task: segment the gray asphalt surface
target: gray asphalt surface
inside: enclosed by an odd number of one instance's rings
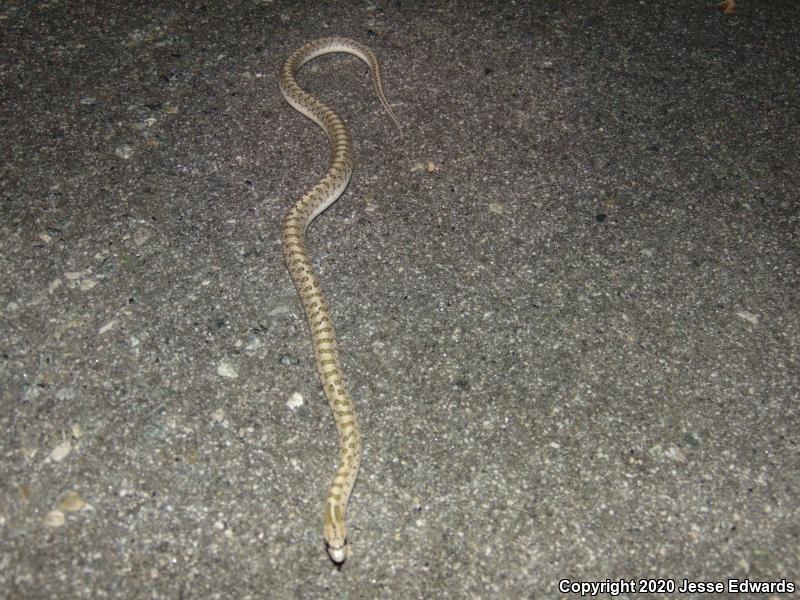
[[[800,255],[800,129],[800,3],[739,1],[728,16],[713,1],[478,3],[354,2],[116,3],[19,0],[0,6],[0,427],[0,597],[11,598],[542,598],[565,596],[558,583],[654,579],[652,593],[622,593],[618,598],[709,597],[698,593],[669,594],[671,582],[784,582],[762,596],[725,589],[724,597],[796,598],[800,581]],[[348,517],[354,554],[340,572],[326,559],[321,536],[321,504],[335,461],[334,425],[315,378],[307,328],[279,249],[282,212],[325,170],[328,151],[323,133],[284,103],[275,75],[291,50],[325,35],[350,36],[371,46],[383,65],[386,92],[405,129],[400,138],[374,97],[363,64],[351,57],[322,58],[303,69],[300,82],[344,116],[355,141],[358,165],[349,190],[309,230],[310,245],[333,312],[348,381],[357,403],[367,448]]]

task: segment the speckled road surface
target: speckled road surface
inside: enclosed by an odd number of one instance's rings
[[[687,582],[773,583],[764,598],[791,598],[787,586],[800,584],[800,273],[799,238],[800,4],[739,1],[727,16],[713,2],[373,3],[262,2],[219,3],[5,2],[0,14],[0,597],[18,598],[553,598],[595,582],[646,581],[653,593],[621,593],[618,597],[709,597],[698,592],[668,593]],[[357,166],[349,191],[309,229],[309,244],[327,294],[364,434],[365,458],[348,517],[354,557],[338,572],[325,555],[320,534],[322,501],[336,455],[334,424],[316,382],[307,330],[279,248],[282,213],[326,166],[325,136],[283,102],[275,78],[282,61],[301,43],[330,34],[368,43],[382,61],[387,95],[405,128],[400,139],[374,99],[365,68],[355,58],[327,58],[303,70],[301,83],[342,114],[355,140]]]

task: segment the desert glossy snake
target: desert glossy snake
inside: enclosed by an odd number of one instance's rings
[[[291,106],[318,124],[327,135],[331,148],[330,162],[327,172],[313,188],[304,194],[286,214],[282,229],[283,253],[287,267],[301,300],[311,331],[316,369],[323,390],[334,416],[339,438],[339,462],[325,501],[324,510],[324,538],[329,556],[339,566],[348,556],[345,517],[348,500],[357,476],[361,459],[362,445],[353,402],[346,389],[338,356],[332,322],[323,297],[319,279],[314,270],[305,243],[305,232],[313,219],[339,198],[349,183],[354,164],[351,138],[344,123],[332,110],[303,90],[296,81],[296,74],[303,65],[318,56],[333,53],[347,53],[357,56],[369,66],[376,95],[398,128],[399,124],[383,92],[379,66],[375,56],[366,46],[347,38],[331,37],[309,42],[291,54],[280,71],[279,83],[282,94]]]

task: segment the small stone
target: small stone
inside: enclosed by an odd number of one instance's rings
[[[65,516],[63,512],[59,510],[53,510],[48,512],[45,518],[45,525],[54,528],[63,526],[65,522]]]
[[[75,389],[71,387],[63,387],[55,390],[54,395],[57,400],[62,401],[67,401],[72,400],[75,396]]]
[[[115,155],[120,158],[126,160],[131,159],[134,153],[134,149],[130,145],[124,144],[115,149]]]
[[[756,315],[748,311],[743,310],[736,313],[738,317],[739,317],[747,321],[753,325],[757,324],[759,319],[758,315]]]
[[[289,355],[282,355],[279,360],[279,363],[284,366],[289,366],[299,364],[299,358]]]
[[[86,271],[77,271],[73,272],[65,272],[64,277],[69,281],[75,281],[80,279],[89,273]]]
[[[277,316],[291,313],[292,309],[287,305],[283,304],[280,304],[273,307],[268,313],[269,316]]]
[[[102,335],[103,334],[110,330],[118,323],[118,319],[112,319],[112,320],[105,324],[98,330],[98,334]]]
[[[229,359],[226,358],[221,360],[218,364],[217,369],[217,374],[223,377],[231,379],[236,379],[238,376],[238,372],[233,365]]]
[[[50,456],[51,459],[56,462],[60,462],[70,453],[72,449],[72,445],[69,440],[65,440],[59,444],[51,451]]]
[[[78,493],[74,491],[70,491],[65,494],[58,504],[58,510],[64,512],[76,512],[80,510],[85,506],[85,502]]]
[[[503,204],[498,202],[491,202],[488,207],[490,212],[496,214],[504,214],[505,209]]]
[[[134,233],[133,238],[135,246],[141,246],[149,240],[151,236],[151,231],[146,227],[139,227]]]
[[[293,392],[290,396],[286,404],[289,409],[295,410],[300,407],[304,404],[304,399],[301,393],[297,392]]]
[[[253,355],[259,349],[264,345],[262,341],[257,335],[251,334],[253,335],[248,336],[244,349],[249,355]]]
[[[685,454],[681,449],[676,446],[671,446],[666,450],[665,454],[668,458],[676,462],[681,463],[686,462],[686,458]]]

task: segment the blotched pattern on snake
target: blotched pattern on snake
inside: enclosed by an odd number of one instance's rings
[[[362,448],[354,404],[346,389],[339,361],[332,322],[322,293],[319,279],[314,270],[305,243],[305,233],[313,219],[339,198],[349,183],[354,164],[351,138],[344,123],[332,110],[302,89],[296,81],[297,72],[304,64],[321,55],[333,53],[348,53],[356,56],[368,65],[377,97],[399,130],[399,124],[383,92],[379,66],[375,56],[368,47],[347,38],[331,37],[309,42],[291,54],[280,71],[279,83],[282,94],[291,106],[318,124],[327,135],[331,148],[330,162],[327,172],[311,190],[305,193],[285,215],[282,228],[283,253],[287,267],[301,300],[311,331],[316,369],[323,390],[334,416],[339,438],[339,462],[325,501],[323,534],[329,556],[335,564],[341,565],[349,554],[346,535],[345,516],[348,501],[359,470]]]

